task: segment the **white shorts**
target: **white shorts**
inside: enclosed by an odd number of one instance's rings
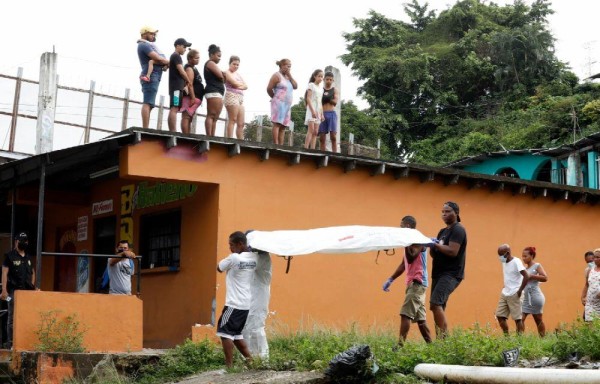
[[[213,92],[209,93],[207,93],[203,96],[207,99],[212,98],[224,98],[222,97],[224,96],[217,92]]]

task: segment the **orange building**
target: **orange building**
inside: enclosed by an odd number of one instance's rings
[[[151,130],[131,129],[102,141],[0,165],[2,197],[7,199],[0,209],[4,233],[13,214],[12,195],[15,191],[13,228],[17,231],[26,230],[36,239],[38,203],[43,201],[41,291],[96,292],[107,260],[54,256],[47,253],[113,254],[117,239],[131,239],[136,252],[142,256],[140,287],[143,306],[143,343],[145,347],[167,347],[180,343],[190,335],[191,325],[215,322],[224,303],[225,278],[215,270],[218,260],[228,255],[228,235],[235,230],[305,229],[341,225],[398,226],[401,217],[408,214],[417,217],[419,231],[433,237],[444,224],[439,215],[444,201],[457,201],[468,238],[466,278],[449,300],[447,314],[450,326],[471,326],[474,322],[495,324],[494,312],[502,285],[502,272],[495,250],[500,243],[509,243],[517,257],[523,247],[532,245],[538,248],[538,259],[549,274],[549,281],[540,285],[546,296],[545,319],[548,329],[575,319],[583,311],[579,299],[584,281],[584,251],[598,247],[596,239],[600,192],[589,189],[469,173],[463,171],[381,161],[359,157],[270,146],[235,140],[194,135],[188,136]],[[405,286],[401,277],[387,294],[380,287],[401,261],[402,250],[392,255],[371,253],[344,255],[311,255],[294,257],[288,274],[286,260],[274,257],[269,328],[294,329],[316,325],[344,328],[353,322],[368,327],[396,326]],[[44,168],[43,200],[39,195],[42,163]]]

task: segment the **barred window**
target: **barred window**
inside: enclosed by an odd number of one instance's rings
[[[161,267],[167,267],[171,270],[178,270],[180,263],[180,244],[181,222],[181,210],[145,215],[140,217],[140,249],[142,257],[142,269],[151,269]]]

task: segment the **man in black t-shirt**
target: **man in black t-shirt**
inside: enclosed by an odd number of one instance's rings
[[[191,86],[191,82],[184,69],[182,57],[181,57],[192,44],[188,42],[183,38],[179,38],[174,41],[175,51],[170,57],[169,64],[169,86],[170,108],[168,118],[168,127],[171,132],[176,132],[177,113],[182,105],[183,98],[189,91],[188,86]]]
[[[8,349],[12,348],[13,332],[14,298],[14,290],[31,290],[35,289],[35,271],[30,257],[26,252],[28,245],[28,237],[26,233],[22,232],[17,235],[15,239],[15,248],[6,254],[2,266],[2,292],[0,296],[0,300],[9,300],[8,305],[7,332],[7,338],[5,347]]]
[[[430,297],[430,309],[433,314],[436,327],[436,332],[439,338],[445,337],[448,327],[445,312],[446,305],[450,295],[458,286],[464,277],[467,240],[465,228],[460,224],[459,207],[455,202],[447,202],[443,205],[442,212],[442,218],[446,225],[446,227],[440,230],[437,236],[437,240],[429,245],[432,247],[430,253],[433,258],[431,294]]]

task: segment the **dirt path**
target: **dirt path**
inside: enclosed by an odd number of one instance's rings
[[[239,373],[228,373],[224,370],[206,372],[180,381],[177,384],[223,384],[227,383],[248,384],[320,384],[325,382],[325,376],[319,372],[267,371],[250,371]]]

